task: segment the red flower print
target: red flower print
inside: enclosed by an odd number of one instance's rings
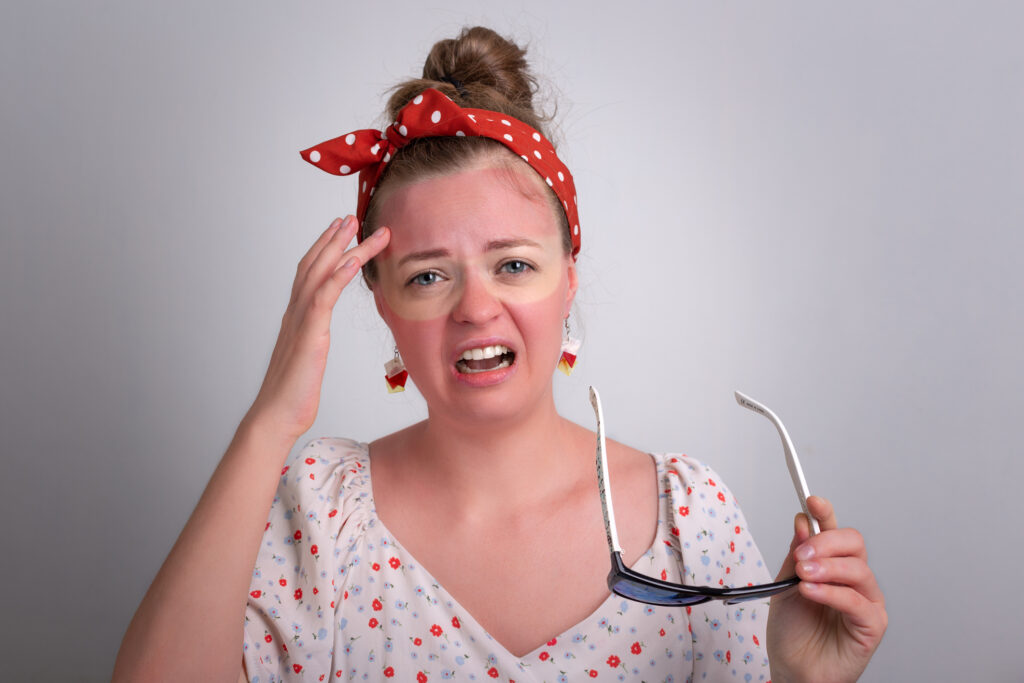
[[[732,541],[730,541],[729,547],[731,552],[735,552],[735,543]]]
[[[417,682],[420,683],[426,683],[428,679],[424,672],[420,671],[417,674]]]
[[[317,587],[314,587],[313,589],[313,593],[316,594],[320,593],[319,592]]]
[[[331,518],[332,518],[337,515],[337,509],[333,509],[329,512],[328,517]]]
[[[288,651],[287,648],[286,644],[282,643],[282,649],[286,652]]]
[[[282,587],[287,585],[287,583],[286,579],[282,578],[280,580],[279,578],[279,583]]]
[[[348,591],[346,590],[343,595],[343,599],[346,600],[348,599]]]
[[[552,638],[551,640],[547,642],[548,647],[549,646],[553,646],[556,645],[557,641],[557,638]]]
[[[311,457],[307,457],[304,462],[308,465],[311,465],[315,463],[315,459]]]
[[[301,588],[297,588],[294,593],[294,598],[299,601],[302,597],[302,590]]]
[[[333,610],[335,607],[335,601],[332,600],[330,603],[330,606]]]
[[[726,567],[725,571],[726,573],[727,574],[731,573],[731,569],[730,567]]]
[[[368,623],[369,628],[376,628],[379,624],[378,620],[375,618],[371,618]]]
[[[663,637],[667,634],[666,633],[665,630],[662,628],[661,630],[660,628],[659,635]]]
[[[759,646],[759,641],[756,635],[752,635],[754,636],[752,638],[755,645]]]
[[[384,669],[383,673],[385,677],[390,678],[394,676],[394,671],[393,667],[389,666],[388,667]]]
[[[550,658],[549,652],[545,651],[538,656],[541,661],[545,661]]]
[[[617,656],[613,654],[614,655],[610,655],[606,662],[610,667],[614,668],[618,667],[621,662]]]
[[[396,557],[391,557],[388,562],[392,569],[398,569],[401,565],[401,561]]]
[[[255,590],[250,593],[251,597],[259,599],[261,595],[262,594],[260,590]]]
[[[290,468],[290,466],[285,466],[281,471],[281,475],[284,475]]]
[[[716,484],[713,479],[709,478],[708,480],[708,484],[712,486],[716,486]]]
[[[634,642],[630,649],[631,653],[635,655],[641,654],[642,649],[639,642]]]
[[[692,492],[692,487],[688,486],[687,487],[686,491],[687,495],[690,495]]]
[[[315,556],[316,555],[318,554],[318,547],[316,544],[312,544],[310,550],[311,550],[311,554]]]
[[[341,678],[343,674],[342,670],[337,670],[335,675],[337,678]]]
[[[495,667],[491,667],[488,671],[488,675],[492,678],[498,678],[499,674],[497,669]]]
[[[679,514],[684,517],[689,515],[689,510],[688,506],[680,506],[679,510]]]
[[[437,624],[433,624],[430,629],[430,633],[436,637],[441,635],[443,631],[441,627]]]
[[[303,667],[301,665],[297,664],[293,664],[292,668],[293,668],[294,672],[297,674],[301,672]]]
[[[661,579],[664,580],[662,581],[667,580],[667,571],[663,569],[661,572]]]
[[[685,612],[686,610],[687,615],[690,615],[692,611],[692,607],[690,606],[686,606]]]
[[[719,491],[717,495],[717,497],[720,501],[724,503],[725,501],[725,497],[723,492]]]
[[[313,473],[311,473],[310,472],[309,477],[311,480],[315,480],[315,477]]]
[[[673,526],[672,528],[671,526],[671,533],[676,536],[680,536],[680,532],[677,527]]]
[[[301,530],[296,530],[294,537],[295,540],[299,540],[302,538],[302,534]]]
[[[591,678],[596,678],[598,675],[598,671],[595,669],[590,669],[588,673]]]
[[[736,526],[733,531],[737,534],[741,533],[741,528],[740,526]]]
[[[378,571],[381,569],[381,565],[378,563],[374,562],[371,566],[374,571]]]
[[[422,644],[422,640],[418,637],[417,637],[413,639],[413,643],[415,646],[419,646]]]
[[[379,611],[382,610],[383,606],[380,600],[376,598],[375,598],[372,603],[372,607],[375,611]]]
[[[457,616],[456,616],[452,618],[452,624],[454,628],[461,628],[461,625],[459,620]]]
[[[268,521],[265,526],[265,531],[270,528],[270,522]]]
[[[265,637],[265,642],[269,643],[272,642],[272,637],[270,634],[266,634]]]

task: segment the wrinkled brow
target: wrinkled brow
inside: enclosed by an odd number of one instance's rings
[[[493,251],[506,249],[523,246],[531,247],[542,248],[541,244],[533,240],[526,238],[513,238],[509,239],[494,240],[487,243],[486,251]],[[413,252],[408,254],[400,259],[397,266],[400,267],[410,262],[442,258],[451,256],[451,252],[443,248]]]

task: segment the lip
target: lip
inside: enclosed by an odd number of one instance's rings
[[[463,385],[476,388],[492,386],[504,382],[518,370],[518,352],[512,343],[504,338],[490,337],[470,340],[457,346],[449,366],[453,377],[459,383]],[[455,364],[459,359],[464,351],[468,349],[478,348],[495,345],[501,345],[510,349],[516,356],[511,365],[507,367],[488,371],[466,374],[458,372]]]

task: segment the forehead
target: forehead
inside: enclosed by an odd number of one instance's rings
[[[393,252],[443,247],[452,250],[472,250],[493,240],[525,237],[544,243],[552,241],[560,242],[560,228],[546,194],[547,190],[539,176],[528,167],[518,168],[518,164],[491,163],[486,165],[416,181],[390,191],[384,199],[379,216],[380,223],[392,229],[392,237],[387,252]]]

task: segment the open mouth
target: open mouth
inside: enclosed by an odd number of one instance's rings
[[[496,345],[470,349],[466,349],[455,363],[457,371],[464,374],[471,374],[491,371],[506,368],[512,365],[515,355],[511,350],[502,345]]]

